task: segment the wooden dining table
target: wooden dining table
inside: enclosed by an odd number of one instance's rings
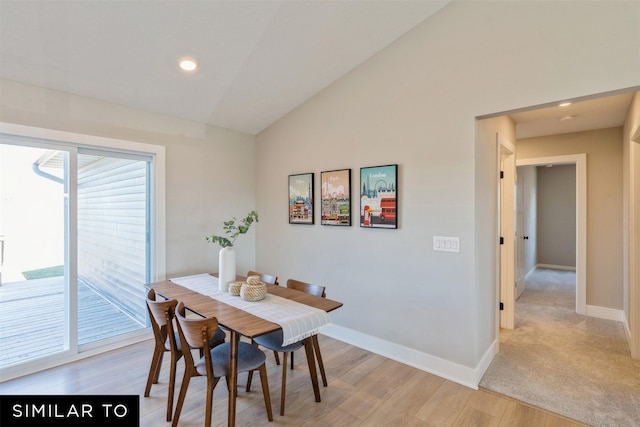
[[[175,299],[183,303],[188,310],[205,317],[216,317],[220,326],[229,331],[230,339],[230,374],[228,381],[230,386],[228,404],[228,426],[235,426],[237,385],[237,369],[238,343],[241,336],[251,339],[280,329],[279,325],[217,300],[175,283],[169,280],[145,284],[146,289],[154,289],[156,294],[169,299]],[[329,312],[341,307],[342,303],[329,299],[312,295],[299,291],[276,285],[267,284],[267,292],[277,296]],[[312,341],[312,337],[307,337],[303,341],[316,403],[321,401]],[[245,280],[243,276],[238,276],[236,280]]]

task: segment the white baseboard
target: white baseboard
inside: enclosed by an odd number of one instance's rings
[[[617,321],[622,322],[625,316],[623,310],[613,309],[605,307],[597,306],[587,305],[585,314],[590,317],[594,317],[609,320]]]
[[[629,325],[626,316],[624,316],[624,311],[623,314],[623,324],[627,341],[627,342],[631,348],[631,333]]]
[[[487,350],[478,364],[475,369],[476,373],[476,384],[479,384],[484,374],[488,368],[492,361],[499,351],[499,338],[496,338]]]
[[[536,271],[536,268],[540,267],[538,265],[534,265],[534,267],[530,268],[532,269],[528,271],[525,275],[525,279],[527,279],[530,275]]]
[[[321,333],[325,335],[399,362],[430,373],[473,389],[478,389],[478,385],[482,376],[497,353],[498,347],[497,341],[492,344],[485,354],[476,368],[472,368],[465,366],[391,342],[340,326],[333,324]]]
[[[536,268],[543,268],[559,270],[576,271],[576,266],[567,266],[548,264],[538,264],[537,263]]]

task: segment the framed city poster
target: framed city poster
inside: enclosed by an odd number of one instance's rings
[[[325,171],[321,172],[321,225],[351,226],[351,199],[350,195],[351,185],[351,169],[341,169],[343,170]]]
[[[314,224],[314,206],[313,197],[314,173],[304,173],[306,174],[289,175],[288,179],[289,189],[289,224]]]
[[[360,168],[360,226],[370,228],[389,228],[393,229],[397,228],[397,216],[398,212],[397,197],[397,164]]]

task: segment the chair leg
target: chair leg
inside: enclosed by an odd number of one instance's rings
[[[268,378],[265,363],[259,369],[261,384],[263,391],[263,395],[267,412],[269,422],[273,420],[272,408],[271,407],[270,394],[268,382]]]
[[[169,383],[168,387],[167,410],[166,417],[166,421],[171,421],[172,417],[173,405],[175,382],[177,363],[177,358],[171,353],[171,361]]]
[[[323,386],[327,387],[328,384],[325,372],[322,358],[320,350],[319,343],[317,335],[312,336],[312,341],[314,349],[320,372],[322,378]]]
[[[280,365],[280,361],[278,352],[274,351],[273,350],[274,356],[274,358],[277,365]]]
[[[149,397],[150,391],[152,384],[157,383],[157,379],[160,368],[161,361],[163,353],[157,354],[159,353],[157,348],[155,348],[152,358],[148,376],[147,383],[145,389],[144,397]]]
[[[209,427],[211,426],[213,407],[212,409],[213,401],[213,396],[215,387],[220,379],[218,378],[207,378],[207,392],[205,406],[205,427]]]
[[[250,392],[251,384],[252,383],[253,371],[249,371],[248,374],[246,389],[246,392]],[[256,347],[259,347],[258,344],[254,343],[256,342],[252,340],[252,345]],[[274,351],[274,353],[277,357],[277,352]]]
[[[247,392],[250,392],[251,384],[252,380],[252,376],[253,372],[249,372],[248,375],[246,389]]]
[[[287,360],[288,352],[283,352],[282,373],[281,397],[280,412],[280,416],[284,416],[285,401],[286,389],[286,380],[287,364]]]
[[[291,360],[290,364],[291,366],[291,370],[295,369],[294,368],[294,352],[291,352]]]
[[[172,427],[176,427],[177,426],[181,411],[183,405],[187,390],[191,377],[191,373],[189,368],[185,366],[185,371],[180,390],[176,407],[173,417],[172,423]]]
[[[161,371],[165,350],[163,349],[158,349],[158,362],[156,366],[156,371],[155,369],[153,384],[157,384],[158,383],[159,375]]]

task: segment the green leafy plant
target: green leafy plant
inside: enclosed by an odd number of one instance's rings
[[[258,215],[257,211],[253,210],[244,218],[239,221],[234,217],[228,221],[224,221],[223,231],[230,237],[227,237],[213,234],[204,238],[209,242],[217,244],[222,247],[233,247],[234,244],[239,235],[247,233],[253,223],[254,222],[258,222]]]

